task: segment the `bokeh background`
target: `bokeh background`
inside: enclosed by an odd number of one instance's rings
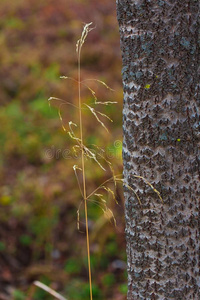
[[[82,78],[96,78],[104,81],[113,88],[113,92],[98,84],[92,85],[100,101],[118,101],[116,105],[102,107],[101,111],[113,119],[113,123],[106,122],[110,132],[109,134],[100,126],[89,112],[85,111],[83,124],[85,144],[95,144],[106,149],[106,156],[111,162],[116,174],[122,174],[121,142],[122,138],[122,105],[121,58],[118,28],[115,6],[115,1],[81,0],[15,0],[17,1],[1,0],[0,5],[0,120],[0,269],[0,300],[55,299],[42,290],[32,287],[33,280],[39,280],[61,293],[69,300],[89,299],[86,243],[83,205],[80,209],[80,229],[77,231],[77,212],[81,198],[72,165],[80,165],[80,158],[75,156],[72,150],[74,143],[62,128],[58,115],[59,103],[54,101],[49,108],[48,97],[59,97],[77,106],[77,85],[59,78],[63,74],[77,79],[77,63],[75,46],[85,23],[93,22],[95,28],[89,35],[82,51]],[[124,234],[124,206],[121,185],[116,188],[117,205],[109,195],[106,199],[109,207],[115,216],[117,223],[116,228],[111,219],[103,214],[101,209],[93,203],[89,203],[89,221],[94,299],[119,300],[126,299],[126,258]],[[112,175],[109,168],[104,172],[94,163],[86,161],[87,189],[89,193]],[[64,124],[67,129],[69,120],[78,123],[78,113],[72,106],[60,106]],[[84,90],[82,100],[87,103],[93,101],[90,93]]]

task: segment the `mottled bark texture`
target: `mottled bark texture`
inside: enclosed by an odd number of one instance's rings
[[[200,275],[199,271],[200,239],[200,155],[199,151],[200,141],[200,91],[199,60],[200,56],[199,25],[199,0],[193,0],[128,0],[117,0],[117,12],[120,31],[123,66],[124,109],[123,114],[124,141],[123,152],[125,182],[136,190],[142,203],[142,208],[133,193],[125,187],[126,229],[128,265],[128,300],[159,299],[165,300],[174,299],[181,300],[200,299]],[[161,194],[164,203],[162,204],[158,196],[148,185],[144,180],[134,178],[133,174],[142,176],[151,183]]]

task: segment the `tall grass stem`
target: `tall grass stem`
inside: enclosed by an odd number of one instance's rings
[[[81,99],[81,78],[80,57],[81,47],[78,52],[78,90],[79,110],[79,114],[80,130],[81,150],[81,158],[82,170],[83,190],[84,205],[85,211],[86,232],[87,251],[88,267],[89,278],[90,294],[90,300],[94,299],[93,298],[92,293],[92,282],[91,269],[90,252],[89,233],[88,226],[88,222],[87,203],[86,182],[85,169],[84,151],[83,140],[83,133],[82,118]]]

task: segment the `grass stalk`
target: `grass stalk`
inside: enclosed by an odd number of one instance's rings
[[[82,176],[83,184],[83,191],[84,205],[85,213],[86,233],[87,250],[88,268],[89,278],[90,296],[90,300],[94,299],[93,298],[92,293],[92,280],[91,269],[90,250],[89,235],[88,222],[87,203],[86,183],[85,168],[84,150],[83,139],[83,130],[82,117],[81,98],[81,69],[80,65],[81,55],[81,48],[80,46],[78,53],[78,95],[79,113],[80,133],[81,153]]]

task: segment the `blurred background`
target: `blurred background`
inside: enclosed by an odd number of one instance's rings
[[[85,236],[84,206],[80,206],[80,230],[77,229],[77,211],[80,205],[81,197],[73,170],[73,165],[80,165],[80,157],[75,155],[73,151],[74,142],[63,129],[57,113],[60,107],[65,127],[68,131],[68,121],[78,122],[78,112],[74,107],[65,105],[61,107],[59,102],[53,101],[49,108],[48,97],[59,97],[77,106],[77,85],[68,80],[60,79],[61,75],[70,76],[77,79],[76,41],[80,37],[84,23],[92,22],[95,28],[89,35],[82,51],[82,79],[93,78],[105,81],[115,92],[111,92],[102,85],[95,84],[91,85],[100,101],[118,101],[115,105],[101,106],[101,111],[113,119],[113,123],[106,121],[110,133],[107,133],[88,111],[84,111],[84,140],[87,145],[94,144],[106,150],[106,156],[111,162],[116,174],[122,174],[121,142],[122,138],[122,103],[121,62],[118,27],[116,16],[115,1],[59,0],[15,0],[17,1],[1,0],[0,5],[0,83],[0,230],[0,300],[55,299],[50,295],[38,288],[33,289],[32,282],[38,280],[58,291],[69,300],[89,300],[86,241]],[[117,224],[116,228],[112,220],[105,216],[100,208],[91,201],[88,207],[94,299],[119,300],[126,299],[126,258],[124,234],[124,207],[121,185],[116,188],[117,205],[109,195],[106,199],[108,207],[113,211]],[[87,190],[88,194],[112,175],[109,169],[105,172],[94,162],[86,161]],[[93,100],[90,92],[83,90],[83,102],[90,104]]]

